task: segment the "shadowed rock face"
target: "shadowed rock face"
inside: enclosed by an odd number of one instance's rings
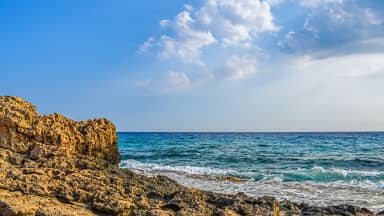
[[[374,215],[366,209],[347,205],[328,207],[316,207],[293,203],[286,200],[279,202],[272,197],[251,198],[243,194],[231,195],[218,194],[185,187],[166,177],[146,177],[128,170],[118,168],[120,157],[118,150],[115,126],[109,121],[105,119],[101,119],[77,122],[58,114],[44,115],[37,114],[35,106],[17,97],[0,97],[0,215],[224,215],[337,215]]]

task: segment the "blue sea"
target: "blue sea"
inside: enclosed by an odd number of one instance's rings
[[[287,199],[298,202],[303,202],[319,206],[323,205],[350,204],[366,207],[374,211],[384,209],[384,133],[350,132],[352,133],[118,133],[119,147],[123,159],[119,166],[134,170],[149,175],[166,175],[184,185],[222,193],[234,193],[243,192],[251,196],[259,197],[266,195],[273,196],[279,199]]]

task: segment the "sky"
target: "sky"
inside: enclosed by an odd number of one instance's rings
[[[16,0],[2,0],[0,4],[0,95],[14,95],[22,97],[36,105],[39,112],[45,114],[59,112],[75,120],[106,117],[115,123],[119,131],[374,131],[384,130],[384,1],[378,0],[169,0],[116,0],[112,1],[94,0]]]

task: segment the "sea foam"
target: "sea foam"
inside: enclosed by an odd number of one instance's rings
[[[384,208],[384,191],[379,187],[383,187],[384,181],[376,182],[366,181],[353,181],[349,182],[339,181],[328,183],[321,183],[308,181],[304,182],[285,182],[280,176],[267,176],[261,180],[257,181],[250,179],[246,181],[236,182],[211,180],[215,178],[201,178],[205,176],[213,176],[217,175],[221,176],[230,174],[234,170],[223,170],[206,167],[188,166],[176,166],[164,165],[153,163],[143,163],[133,160],[124,160],[119,164],[123,168],[127,168],[143,172],[148,175],[165,175],[176,180],[185,186],[189,186],[216,192],[234,194],[234,193],[243,192],[251,196],[258,197],[267,195],[275,197],[279,199],[287,199],[298,202],[304,202],[319,206],[342,204],[346,203],[355,205],[368,207],[372,210],[376,211]],[[331,169],[327,169],[316,166],[312,170],[323,172],[335,172],[347,175],[350,173],[357,173],[365,175],[375,175],[380,174],[374,172],[354,171]]]
[[[175,166],[165,165],[154,163],[142,163],[138,161],[128,159],[130,160],[125,160],[121,161],[120,166],[120,167],[125,168],[151,173],[158,172],[172,172],[188,174],[193,175],[202,175],[219,176],[228,175],[231,173],[236,173],[236,171],[232,170],[225,170],[212,168],[208,167],[188,166]]]
[[[176,180],[182,184],[203,189],[225,193],[232,193],[243,192],[253,196],[271,195],[281,199],[287,199],[317,205],[351,204],[369,208],[373,210],[384,208],[384,133],[119,133],[119,146],[123,160],[119,166],[139,171],[148,175],[165,175]]]

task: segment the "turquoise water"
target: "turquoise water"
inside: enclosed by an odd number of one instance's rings
[[[346,203],[367,207],[373,210],[384,209],[384,133],[119,133],[119,147],[123,159],[120,165],[150,175],[166,175],[185,185],[213,191],[228,193],[244,192],[252,196],[272,195],[280,199],[287,199],[319,205],[328,205]],[[224,180],[229,176],[239,178],[239,182]]]

